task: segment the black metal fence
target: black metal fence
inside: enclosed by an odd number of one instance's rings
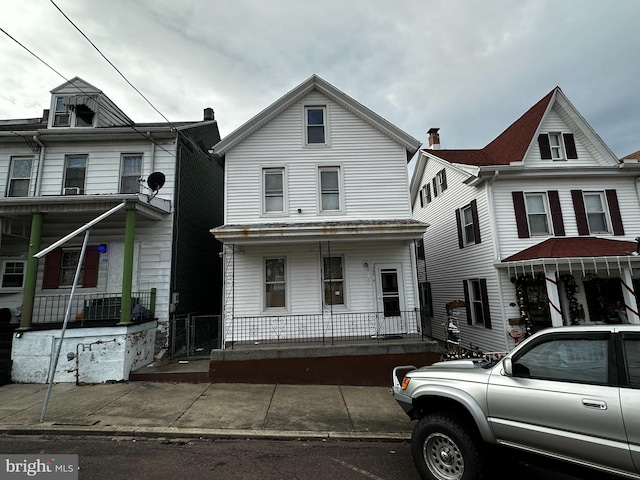
[[[210,356],[211,350],[221,348],[221,315],[184,314],[173,317],[170,322],[170,353],[171,357]]]
[[[359,340],[383,340],[391,338],[421,338],[428,334],[420,329],[421,316],[419,311],[404,311],[392,316],[387,316],[382,312],[346,313],[331,313],[306,315],[261,316],[249,317],[235,317],[224,325],[224,342],[226,348],[232,348],[236,345],[257,344],[277,345],[291,343],[307,343],[329,345],[339,342]]]
[[[69,321],[85,324],[92,321],[119,321],[120,317],[122,298],[121,294],[115,293],[93,293],[91,294],[75,294],[72,300]],[[69,302],[70,294],[35,296],[32,320],[32,324],[63,323]],[[139,316],[135,320],[154,318],[156,292],[153,288],[150,292],[133,292],[131,298],[132,318],[134,313]]]

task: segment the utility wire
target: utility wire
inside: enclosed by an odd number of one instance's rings
[[[115,70],[158,114],[163,117],[165,121],[175,128],[168,119],[168,118],[161,113],[122,73],[102,52],[89,38],[57,5],[53,0],[49,0],[54,6],[68,21],[93,47]]]
[[[16,39],[2,28],[0,26],[0,31],[37,59],[67,82],[70,83],[70,80],[63,75],[50,65],[32,51]],[[135,131],[148,140],[155,144],[159,148],[169,154],[174,156],[174,153],[168,150],[158,143],[151,137],[147,135],[135,127],[134,123],[132,121],[124,119],[118,115],[117,115],[121,121],[127,124],[127,126]],[[82,90],[78,85],[71,84],[84,95],[90,96],[90,94]],[[13,131],[11,133],[22,136]]]
[[[55,2],[54,0],[50,0],[51,3],[65,18],[92,46],[127,83],[158,113],[172,128],[176,129],[177,134],[186,140],[200,153],[210,159],[208,152],[203,151],[202,147],[198,145],[190,138],[178,130],[176,128],[169,119],[156,108],[139,89],[137,89],[117,67],[109,59],[81,29],[75,24]]]

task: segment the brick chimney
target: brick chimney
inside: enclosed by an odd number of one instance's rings
[[[440,139],[438,131],[439,131],[439,128],[430,128],[427,133],[428,133],[428,137],[429,147],[430,149],[439,150],[440,148]]]
[[[211,108],[209,107],[204,109],[204,121],[214,121],[215,119],[214,110]]]

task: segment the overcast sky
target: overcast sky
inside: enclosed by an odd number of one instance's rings
[[[53,0],[141,92],[171,121],[201,120],[204,107],[213,107],[223,137],[315,73],[427,145],[426,130],[440,126],[442,148],[482,148],[557,85],[616,155],[621,157],[640,149],[640,0],[314,0]],[[78,76],[99,88],[137,123],[163,120],[92,47],[48,0],[0,0],[0,26],[68,79]],[[0,31],[0,119],[38,117],[49,105],[49,91],[65,81]]]

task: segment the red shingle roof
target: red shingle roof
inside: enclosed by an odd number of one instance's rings
[[[424,150],[449,162],[478,166],[489,165],[507,165],[511,162],[522,161],[527,150],[533,139],[539,125],[555,92],[560,87],[556,87],[525,113],[490,143],[482,149],[464,150]]]
[[[626,256],[635,251],[638,245],[634,242],[615,240],[593,237],[572,237],[564,238],[551,238],[517,253],[503,260],[505,262],[513,261],[532,260],[546,258],[565,258],[588,257],[615,256]]]

